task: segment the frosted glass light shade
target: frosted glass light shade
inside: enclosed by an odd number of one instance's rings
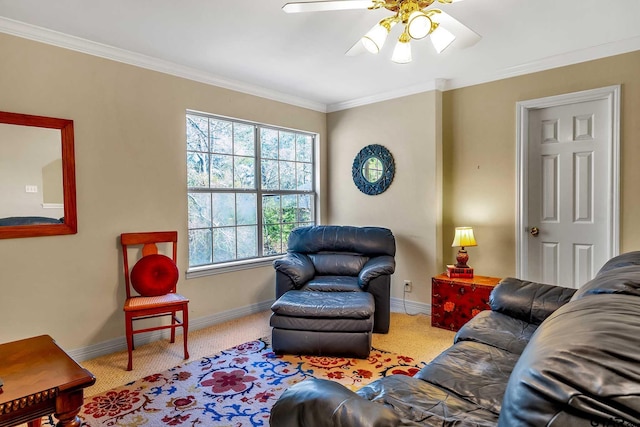
[[[432,32],[430,37],[433,45],[437,52],[440,53],[446,49],[456,38],[453,34],[446,29],[441,26],[438,26],[435,31]]]
[[[421,39],[425,37],[430,33],[432,25],[431,19],[422,11],[418,10],[411,13],[408,19],[407,24],[407,32],[411,38],[416,39]]]
[[[412,61],[411,48],[409,41],[404,42],[399,40],[394,49],[391,60],[394,62],[402,64],[408,63]]]
[[[362,43],[367,50],[373,54],[377,54],[383,46],[389,32],[389,30],[380,24],[377,24],[367,32],[361,39]]]

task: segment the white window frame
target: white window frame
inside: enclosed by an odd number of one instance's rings
[[[309,195],[313,198],[312,219],[313,224],[319,224],[319,198],[317,188],[319,169],[319,160],[318,149],[319,137],[317,133],[248,121],[240,119],[195,111],[187,110],[185,116],[192,115],[246,125],[254,126],[255,158],[255,188],[250,190],[242,189],[198,188],[187,187],[187,194],[194,192],[214,193],[231,193],[235,194],[248,193],[256,193],[257,203],[258,257],[234,260],[189,267],[186,274],[187,279],[271,265],[274,260],[283,256],[287,249],[283,247],[283,253],[274,255],[262,255],[263,245],[263,223],[262,200],[263,195]],[[300,190],[265,190],[261,188],[262,177],[261,172],[261,155],[260,132],[262,128],[304,135],[312,137],[312,167],[311,190],[306,191]],[[192,229],[188,228],[187,236]],[[187,149],[187,155],[191,151]],[[189,208],[187,203],[187,212]]]

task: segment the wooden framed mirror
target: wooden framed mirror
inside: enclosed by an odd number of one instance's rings
[[[0,201],[0,239],[77,234],[77,218],[74,143],[74,129],[72,120],[5,112],[0,112]]]

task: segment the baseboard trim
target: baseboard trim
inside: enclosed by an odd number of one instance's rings
[[[191,331],[200,329],[260,312],[268,310],[275,300],[268,300],[262,302],[221,312],[208,316],[190,320],[189,325],[189,330]],[[127,348],[125,335],[117,338],[88,346],[72,350],[67,352],[75,361],[80,362],[124,350]],[[168,339],[170,335],[170,330],[161,330],[136,335],[135,342],[137,346],[144,345],[162,339]],[[178,329],[177,334],[182,333]]]
[[[392,297],[390,300],[390,311],[395,312],[403,313],[411,315],[420,314],[431,315],[431,305],[425,303],[408,300],[400,298],[396,298]]]
[[[269,300],[225,311],[208,316],[191,320],[189,326],[189,330],[197,330],[260,312],[268,310],[275,300]],[[88,346],[68,351],[67,352],[75,361],[80,362],[120,351],[126,350],[126,337],[122,336],[117,338]],[[390,310],[393,312],[405,313],[410,315],[421,314],[431,315],[431,305],[419,302],[392,297],[390,300]],[[144,345],[162,339],[168,339],[170,333],[168,329],[161,331],[154,331],[136,335],[136,345]]]

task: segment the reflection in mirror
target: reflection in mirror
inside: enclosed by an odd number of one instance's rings
[[[61,141],[61,130],[4,124],[0,124],[0,199],[4,202],[0,206],[0,218],[17,217],[45,217],[58,220],[64,216],[63,204],[62,165],[60,139]]]
[[[0,238],[30,237],[66,234],[75,234],[77,230],[75,191],[75,168],[73,130],[73,122],[69,120],[2,112],[0,112],[0,198],[3,202],[0,206]]]
[[[365,161],[362,169],[362,173],[364,177],[368,182],[373,183],[377,182],[381,177],[383,173],[383,165],[381,161],[376,157],[371,157]]]

